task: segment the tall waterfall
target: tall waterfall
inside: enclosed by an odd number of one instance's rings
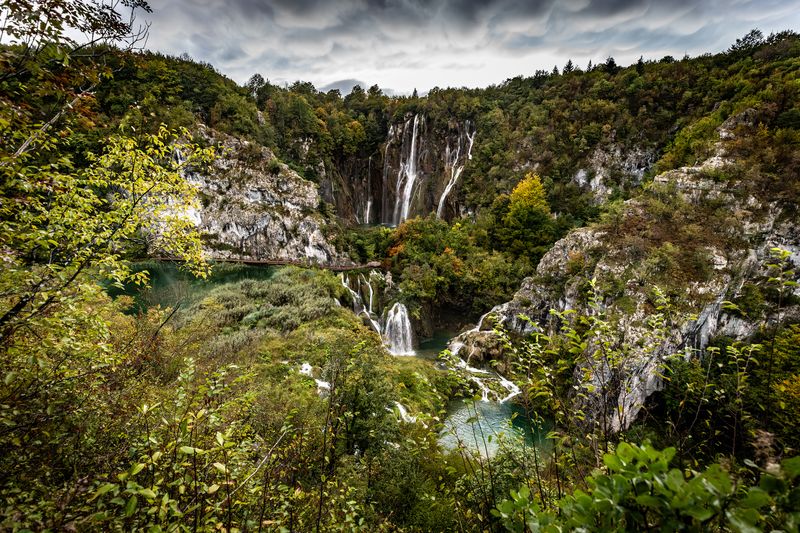
[[[407,309],[404,304],[397,302],[390,310],[387,316],[383,336],[389,351],[392,355],[414,355],[412,330]]]
[[[396,187],[397,191],[395,210],[394,223],[397,224],[407,219],[410,211],[411,203],[418,175],[418,167],[417,163],[418,155],[418,130],[420,119],[420,115],[416,114],[413,119],[412,133],[410,150],[405,162],[401,161]]]
[[[466,162],[472,159],[472,150],[476,131],[474,128],[470,136],[471,121],[465,121],[464,129],[459,135],[455,152],[451,152],[449,144],[446,149],[445,156],[446,167],[450,173],[449,180],[440,198],[437,209],[437,218],[442,218],[447,197],[455,185],[464,169]],[[466,158],[461,161],[462,145],[466,143]]]
[[[381,186],[381,215],[383,223],[392,223],[393,221],[388,218],[390,212],[389,207],[390,198],[388,193],[389,189],[389,171],[390,167],[389,160],[389,149],[394,140],[396,133],[396,129],[394,125],[390,125],[387,138],[387,141],[384,148],[383,157],[382,188]]]
[[[372,183],[371,168],[372,156],[370,155],[368,160],[367,181],[367,197],[365,205],[364,215],[362,223],[365,224],[370,224],[371,220],[371,210],[373,201],[372,196]]]

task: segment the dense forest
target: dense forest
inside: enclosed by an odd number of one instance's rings
[[[205,63],[143,50],[146,34],[115,2],[13,0],[4,5],[0,67],[0,529],[12,531],[797,531],[800,527],[800,311],[800,36],[791,30],[767,36],[754,29],[721,53],[618,65],[612,57],[595,66],[565,65],[478,89],[436,87],[423,96],[388,96],[378,86],[321,92],[305,81],[279,86],[257,73],[242,87]],[[146,1],[129,0],[124,8],[150,12]]]

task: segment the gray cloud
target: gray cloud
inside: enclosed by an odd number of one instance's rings
[[[327,92],[331,90],[339,90],[342,95],[346,95],[350,93],[355,86],[357,85],[366,90],[368,87],[366,83],[360,80],[352,79],[341,79],[317,88],[322,92]]]
[[[341,84],[365,80],[402,92],[450,86],[483,86],[565,63],[568,58],[580,65],[614,56],[620,64],[633,63],[640,55],[654,60],[668,54],[678,57],[722,50],[755,26],[766,32],[800,28],[800,0],[541,0],[150,0],[154,13],[146,18],[152,23],[149,47],[177,55],[183,52],[213,65],[241,83],[257,72],[274,82],[310,81],[317,86],[351,90]]]

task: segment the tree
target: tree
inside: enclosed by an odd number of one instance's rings
[[[121,257],[125,248],[142,237],[145,228],[154,246],[189,260],[198,273],[204,270],[198,236],[180,214],[193,206],[193,190],[179,174],[181,167],[209,157],[209,151],[187,150],[190,161],[173,162],[170,143],[178,138],[164,128],[155,135],[132,138],[121,135],[110,138],[102,155],[85,155],[88,165],[79,167],[68,139],[79,116],[90,111],[92,92],[81,88],[87,83],[95,86],[111,74],[102,67],[102,49],[95,51],[97,44],[134,43],[142,36],[133,29],[133,18],[127,22],[113,8],[117,3],[85,3],[65,0],[41,2],[14,2],[8,7],[6,30],[15,45],[6,50],[2,60],[13,67],[2,76],[7,90],[0,113],[0,174],[2,178],[0,217],[0,244],[4,251],[4,283],[10,287],[3,295],[0,311],[0,337],[5,343],[25,322],[44,315],[50,306],[60,304],[81,277],[92,270],[121,284],[130,274]],[[93,31],[91,39],[81,44],[67,36],[69,30]],[[123,6],[150,10],[145,2],[129,0]],[[39,108],[50,109],[53,102],[59,109],[46,120]]]
[[[643,56],[640,56],[636,64],[636,69],[637,73],[641,76],[644,72],[644,65]]]
[[[539,176],[529,172],[517,185],[513,190],[510,197],[509,213],[513,215],[520,212],[532,210],[541,212],[548,215],[550,211],[545,192]]]
[[[604,69],[608,74],[613,75],[617,73],[620,69],[616,63],[613,57],[609,56],[604,64]]]
[[[502,222],[494,231],[503,249],[516,256],[526,256],[535,261],[544,254],[549,244],[553,242],[555,235],[555,229],[543,185],[538,175],[529,172],[523,180],[518,183],[508,198],[508,203],[501,201],[492,207],[495,217],[495,223]],[[507,204],[507,211],[502,212]]]
[[[252,75],[248,81],[245,86],[250,94],[255,98],[257,95],[259,90],[267,83],[263,76],[259,73],[257,73]]]
[[[571,59],[569,59],[563,68],[563,74],[568,74],[574,71],[574,67],[573,63]]]
[[[13,45],[3,49],[2,102],[0,109],[0,262],[0,374],[4,379],[0,387],[2,431],[0,435],[0,455],[19,458],[36,452],[52,458],[68,437],[70,426],[63,421],[79,412],[77,400],[102,371],[117,362],[110,347],[110,326],[104,314],[109,308],[99,281],[117,283],[145,281],[146,273],[133,274],[124,258],[129,251],[144,247],[186,259],[190,268],[202,276],[206,270],[199,237],[186,213],[195,206],[194,189],[180,174],[186,166],[206,163],[212,153],[185,142],[189,132],[171,132],[164,128],[150,135],[127,129],[107,138],[102,149],[94,153],[81,153],[73,142],[73,133],[92,117],[92,89],[112,74],[104,64],[107,45],[139,42],[133,24],[114,9],[118,2],[105,3],[52,0],[39,2],[15,1],[4,7],[7,34],[12,37]],[[76,30],[92,35],[81,44],[67,35]],[[122,6],[149,9],[144,2],[128,0]],[[19,443],[36,442],[37,448],[22,450]],[[175,157],[176,144],[181,144],[181,157]],[[48,463],[40,456],[36,464]]]
[[[747,54],[763,43],[764,39],[763,33],[757,29],[753,29],[744,36],[736,39],[735,43],[728,49],[728,52],[736,56]]]

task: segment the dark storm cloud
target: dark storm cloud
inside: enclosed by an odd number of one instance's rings
[[[429,89],[434,86],[482,86],[564,62],[570,58],[579,65],[613,56],[622,64],[634,61],[641,55],[654,60],[668,54],[678,57],[722,50],[754,26],[766,32],[800,28],[800,0],[556,0],[150,0],[153,9],[150,47],[170,53],[188,52],[192,57],[212,63],[221,71],[241,82],[257,71],[274,82],[307,80],[323,87],[340,87],[342,82],[365,80],[402,91]]]

